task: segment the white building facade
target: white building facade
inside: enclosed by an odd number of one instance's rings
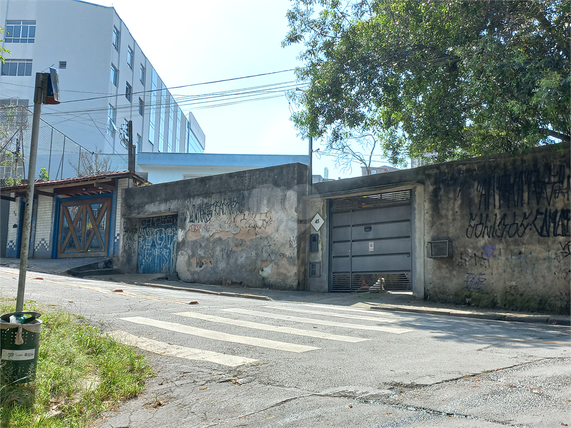
[[[205,135],[191,112],[186,116],[113,7],[107,7],[74,0],[0,0],[0,26],[4,27],[1,46],[10,51],[1,67],[0,84],[0,103],[4,106],[8,103],[33,106],[35,72],[46,72],[50,67],[58,70],[60,89],[60,105],[42,105],[42,119],[88,150],[111,156],[119,169],[127,169],[127,151],[123,142],[123,136],[127,121],[132,121],[134,142],[138,152],[163,153],[203,153],[205,146]]]

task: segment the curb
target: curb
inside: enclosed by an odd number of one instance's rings
[[[488,313],[483,313],[467,312],[452,310],[442,310],[426,308],[421,308],[401,306],[386,306],[371,306],[370,309],[378,310],[395,311],[429,314],[432,315],[451,316],[465,318],[470,318],[485,319],[499,321],[522,322],[558,325],[567,326],[571,326],[571,319],[556,316],[552,317],[541,315],[535,316],[533,315],[496,313],[492,312]]]
[[[199,289],[187,287],[181,287],[161,284],[145,283],[132,283],[135,285],[139,285],[158,288],[193,292],[205,294],[217,295],[231,297],[236,297],[254,299],[268,301],[273,300],[269,297],[256,295],[246,293],[242,294],[241,293],[223,292],[219,292],[208,290]]]
[[[462,311],[451,309],[436,309],[424,307],[401,306],[391,305],[376,305],[369,308],[372,310],[379,310],[403,312],[418,313],[431,315],[450,316],[464,318],[468,318],[483,319],[499,321],[520,322],[569,326],[571,325],[571,317],[565,317],[538,315],[515,314],[497,313],[493,312],[487,313]],[[134,282],[130,284],[159,288],[192,292],[205,294],[253,299],[267,301],[273,301],[273,299],[267,296],[244,293],[222,292],[186,287],[175,286],[163,284],[149,283],[140,283]]]

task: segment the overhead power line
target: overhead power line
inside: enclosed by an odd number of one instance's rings
[[[132,95],[148,93],[161,91],[165,89],[171,91],[171,90],[205,85],[228,82],[233,81],[265,76],[283,73],[293,71],[296,69],[287,69],[278,71],[257,74],[232,78],[190,84],[177,86],[158,89],[133,92]],[[87,98],[60,102],[60,104],[79,102],[94,100],[105,98],[114,97],[117,95],[115,94],[111,94],[106,96]]]
[[[285,93],[307,85],[307,83],[297,83],[290,81],[258,86],[194,95],[174,95],[173,97],[175,104],[169,102],[170,98],[163,102],[162,97],[158,96],[154,104],[147,103],[144,107],[146,109],[152,107],[157,108],[161,108],[166,105],[170,106],[175,105],[180,108],[184,107],[192,109],[221,107],[241,103],[267,99],[269,94],[273,98],[283,97]],[[117,113],[132,111],[137,111],[139,105],[126,101],[115,107]],[[101,112],[106,112],[108,107],[91,108],[72,111],[75,114]],[[55,116],[67,115],[71,112],[59,111],[47,112],[44,115]]]

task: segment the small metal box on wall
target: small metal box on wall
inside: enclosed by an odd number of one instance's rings
[[[453,258],[453,250],[452,241],[448,240],[438,240],[436,241],[432,241],[428,242],[428,258]]]

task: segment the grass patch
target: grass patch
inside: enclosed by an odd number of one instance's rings
[[[47,428],[70,427],[87,427],[103,412],[114,409],[123,401],[134,397],[143,390],[146,379],[153,375],[153,371],[142,355],[137,353],[133,347],[124,345],[105,335],[100,334],[96,328],[87,324],[83,317],[51,309],[47,310],[32,308],[24,308],[42,313],[42,326],[36,376],[36,380],[26,385],[0,385],[0,421],[2,427],[28,427]],[[16,311],[14,305],[1,304],[0,313],[4,314]]]

